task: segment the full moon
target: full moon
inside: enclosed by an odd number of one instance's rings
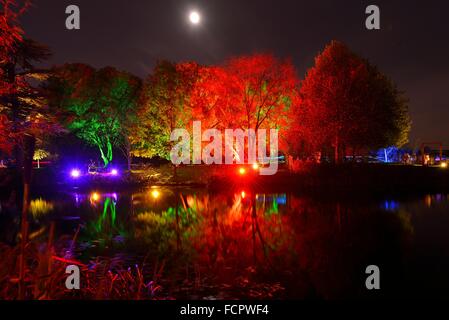
[[[189,16],[190,22],[193,24],[198,24],[200,22],[201,18],[198,12],[194,11],[192,11]]]

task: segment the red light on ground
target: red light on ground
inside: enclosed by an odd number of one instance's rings
[[[240,175],[244,175],[246,173],[246,169],[245,168],[241,168],[240,167],[239,172]]]

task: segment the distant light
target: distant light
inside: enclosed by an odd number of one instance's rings
[[[247,192],[243,191],[241,193],[241,198],[244,199],[245,199],[246,195],[246,193]]]
[[[254,170],[258,170],[259,168],[259,164],[258,163],[254,163],[252,166]]]
[[[81,174],[80,172],[81,171],[77,169],[73,169],[71,172],[71,177],[74,178],[79,178]]]
[[[246,173],[246,169],[242,167],[242,168],[239,169],[240,176],[241,175],[245,175]]]
[[[112,168],[111,173],[113,176],[117,176],[118,174],[118,170],[117,169],[113,169]]]
[[[445,162],[442,162],[441,164],[441,168],[447,168],[448,166],[449,165]]]
[[[91,195],[91,200],[95,202],[99,200],[100,200],[100,194],[96,193],[98,192],[93,192]]]
[[[153,190],[151,193],[151,194],[154,199],[158,199],[160,196],[160,192],[157,190]]]
[[[192,24],[196,24],[195,25],[200,23],[201,18],[198,12],[194,11],[192,11],[189,16],[189,19]]]

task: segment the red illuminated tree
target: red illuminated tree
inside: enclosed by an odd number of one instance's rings
[[[40,87],[35,84],[40,83],[47,78],[47,71],[35,69],[34,64],[47,59],[50,55],[48,48],[30,39],[24,38],[24,34],[18,20],[30,5],[30,1],[1,0],[2,10],[0,15],[0,111],[3,117],[3,125],[10,128],[10,133],[7,140],[14,144],[8,149],[13,149],[15,158],[21,168],[22,158],[32,159],[34,151],[28,148],[34,144],[35,137],[41,137],[51,131],[55,126],[47,105],[46,100]]]
[[[10,136],[11,130],[11,125],[7,117],[3,115],[0,115],[0,150],[9,154],[12,150],[12,146],[13,144],[12,140]]]
[[[9,104],[8,100],[13,92],[16,79],[14,74],[11,72],[12,62],[17,51],[17,47],[23,40],[23,31],[19,24],[18,20],[28,6],[28,1],[20,5],[12,0],[0,0],[1,7],[0,16],[0,104],[0,150],[11,152],[13,147],[13,141],[11,133],[12,127],[11,119],[7,115]]]
[[[235,115],[239,113],[238,99],[235,94],[236,90],[237,82],[233,80],[232,75],[226,71],[223,67],[218,66],[200,67],[198,71],[198,76],[190,94],[190,106],[192,109],[192,115],[195,120],[201,120],[204,127],[209,128],[232,128],[235,124]]]
[[[52,132],[58,127],[55,123],[45,97],[40,87],[35,85],[46,79],[47,73],[42,70],[36,70],[33,65],[48,58],[50,54],[48,48],[30,39],[26,39],[20,26],[18,19],[29,7],[30,1],[1,0],[0,23],[0,108],[2,143],[3,149],[12,150],[18,169],[23,169],[22,174],[24,183],[21,228],[22,239],[21,248],[19,283],[19,299],[24,299],[24,281],[25,275],[24,258],[28,230],[27,217],[30,200],[30,190],[32,171],[32,164],[36,140]],[[10,134],[5,134],[6,129]]]
[[[30,5],[30,1],[0,0],[1,7],[0,16],[0,62],[3,64],[11,60],[12,56],[16,51],[17,45],[22,42],[24,33],[18,21],[19,17],[27,10]]]
[[[279,129],[280,142],[285,142],[285,135],[291,123],[293,109],[297,106],[298,98],[298,79],[293,65],[288,61],[279,60],[271,55],[257,54],[259,55],[237,57],[230,60],[222,66],[217,66],[200,69],[199,78],[192,92],[191,101],[195,117],[207,123],[208,128],[231,129]]]
[[[258,55],[239,57],[229,60],[225,67],[229,75],[227,79],[233,83],[230,85],[231,91],[230,93],[234,98],[232,102],[237,104],[238,110],[238,114],[234,114],[234,126],[247,129],[273,128],[284,129],[289,125],[290,116],[297,100],[297,90],[298,80],[295,69],[290,61],[285,61],[279,60],[271,55],[266,55],[258,54]],[[232,107],[229,111],[233,113]]]
[[[298,143],[316,151],[332,146],[335,162],[341,161],[341,152],[345,149],[359,150],[365,148],[375,148],[392,145],[399,145],[405,144],[410,127],[406,100],[390,80],[367,62],[349,50],[344,44],[334,41],[315,59],[315,66],[309,70],[301,86],[300,92],[301,104],[296,113],[296,125],[293,132],[299,137],[296,148],[300,148]]]

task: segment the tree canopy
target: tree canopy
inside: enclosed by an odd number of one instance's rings
[[[46,97],[38,84],[47,79],[47,71],[34,68],[35,64],[44,61],[50,57],[50,51],[46,46],[25,37],[18,18],[29,8],[30,1],[0,0],[2,7],[0,14],[0,134],[2,138],[0,149],[9,152],[13,151],[20,168],[21,160],[24,156],[24,152],[28,154],[28,158],[32,158],[33,150],[24,150],[24,140],[35,140],[60,129],[55,118],[47,103]]]
[[[137,100],[140,91],[141,83],[140,79],[128,73],[119,71],[111,67],[96,70],[90,66],[79,64],[71,64],[57,68],[50,87],[57,92],[54,103],[62,107],[66,112],[63,121],[67,128],[89,144],[98,148],[105,167],[113,160],[113,148],[126,145],[130,129],[137,120],[136,116]]]
[[[171,147],[170,136],[173,130],[179,128],[187,128],[192,120],[192,109],[189,103],[191,92],[198,75],[199,66],[194,63],[185,63],[177,64],[166,61],[161,61],[155,68],[153,73],[146,80],[143,87],[140,99],[139,118],[139,127],[131,136],[132,144],[134,148],[133,154],[137,156],[148,157],[158,156],[169,160]]]
[[[299,91],[301,102],[296,114],[296,125],[291,134],[301,137],[297,142],[296,149],[307,149],[315,151],[328,147],[333,148],[336,163],[340,161],[342,149],[349,149],[356,150],[385,147],[393,145],[400,146],[406,143],[410,127],[407,100],[390,79],[385,76],[375,67],[349,50],[345,45],[333,40],[315,60],[315,66],[308,71]]]
[[[176,64],[164,61],[157,65],[152,75],[146,80],[142,94],[140,116],[144,124],[138,136],[133,139],[137,155],[146,156],[158,155],[167,159],[171,145],[170,135],[174,128],[188,128],[192,121],[201,119],[203,127],[207,128],[230,129],[249,129],[276,128],[285,134],[291,122],[293,109],[298,97],[297,88],[299,82],[293,65],[288,61],[281,61],[270,55],[254,55],[234,58],[220,66],[200,66],[194,63],[184,63]]]
[[[97,148],[105,167],[113,160],[114,150],[121,150],[131,164],[131,156],[169,158],[173,143],[170,139],[172,131],[179,128],[190,130],[193,121],[201,119],[203,128],[230,129],[278,129],[280,146],[284,151],[296,154],[311,154],[318,151],[326,151],[333,154],[337,163],[349,149],[353,152],[392,146],[401,146],[406,143],[411,124],[408,112],[408,101],[391,80],[373,65],[353,52],[341,42],[333,41],[316,57],[314,66],[308,71],[304,80],[300,83],[294,65],[288,60],[279,59],[268,53],[234,57],[219,65],[203,66],[193,62],[174,63],[167,61],[160,61],[143,82],[132,74],[108,67],[97,70],[85,64],[68,64],[55,68],[48,79],[49,71],[34,69],[33,64],[49,58],[49,49],[24,36],[17,19],[29,5],[27,0],[18,5],[14,0],[0,0],[4,8],[0,15],[0,136],[0,148],[10,152],[20,144],[20,139],[26,136],[39,137],[61,125],[88,144]],[[46,80],[45,85],[35,88],[29,79]]]

